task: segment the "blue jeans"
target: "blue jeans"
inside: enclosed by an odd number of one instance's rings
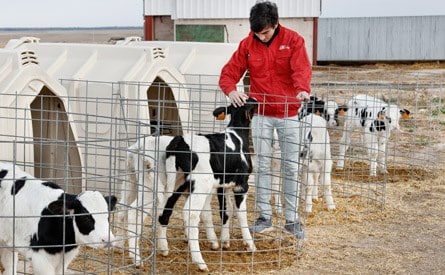
[[[276,129],[281,150],[282,180],[282,189],[284,196],[285,218],[289,221],[296,221],[298,220],[299,184],[298,178],[299,172],[299,155],[301,143],[301,130],[298,116],[286,118],[278,118],[255,115],[252,120],[252,137],[256,160],[256,173],[255,180],[256,194],[255,199],[256,203],[256,207],[260,215],[268,219],[272,218],[271,195],[271,167],[272,145],[273,135],[274,129]]]

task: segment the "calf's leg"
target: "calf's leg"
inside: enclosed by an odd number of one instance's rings
[[[208,271],[208,268],[203,258],[200,250],[199,239],[199,227],[200,215],[205,207],[206,201],[208,196],[211,196],[212,188],[213,187],[208,180],[198,181],[195,180],[193,190],[190,194],[185,203],[183,211],[183,219],[185,227],[185,233],[188,239],[190,253],[191,253],[192,262],[198,265],[199,269],[203,271]]]
[[[331,173],[332,161],[328,160],[326,160],[324,167],[324,172],[323,170],[320,176],[320,183],[323,187],[323,190],[324,198],[326,202],[328,210],[332,210],[335,209],[335,204],[333,198],[331,187]]]
[[[235,190],[234,194],[235,200],[236,212],[243,238],[245,244],[246,244],[248,251],[252,252],[256,251],[256,248],[253,239],[249,230],[247,216],[247,191],[245,192],[236,192]]]
[[[338,158],[336,167],[338,168],[336,169],[342,170],[344,169],[345,159],[345,155],[351,141],[351,133],[352,129],[351,122],[348,121],[348,118],[345,123],[341,139],[340,141]]]

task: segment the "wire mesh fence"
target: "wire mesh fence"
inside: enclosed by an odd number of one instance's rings
[[[358,95],[365,95],[383,102],[388,105],[393,104],[402,109],[410,110],[409,118],[399,118],[400,129],[390,131],[386,150],[378,149],[377,153],[383,155],[387,173],[379,173],[375,176],[370,176],[370,161],[367,149],[370,145],[364,137],[365,127],[353,131],[344,125],[347,116],[339,116],[339,127],[330,127],[332,152],[334,160],[333,177],[334,192],[340,199],[345,198],[345,206],[342,211],[352,217],[355,209],[367,210],[384,207],[386,198],[385,193],[386,184],[392,182],[415,178],[422,179],[435,175],[435,170],[441,167],[438,148],[442,147],[444,115],[444,73],[440,70],[426,70],[422,68],[410,67],[406,68],[402,65],[385,67],[372,66],[360,68],[322,67],[314,69],[313,93],[327,100],[334,100],[339,106],[348,105],[350,99]],[[346,130],[351,132],[350,148],[346,153],[344,169],[339,171],[337,164],[342,144],[342,136]],[[357,107],[368,107],[374,102],[368,102]]]
[[[111,217],[110,222],[116,237],[113,248],[95,249],[82,245],[79,254],[68,268],[75,272],[92,274],[115,273],[194,273],[199,269],[193,262],[185,231],[183,209],[187,196],[179,197],[168,226],[169,255],[164,257],[159,251],[157,230],[161,227],[157,219],[162,210],[156,204],[160,187],[158,153],[166,150],[159,141],[149,150],[135,152],[128,148],[142,138],[159,134],[163,135],[206,134],[224,131],[228,121],[216,121],[211,114],[215,108],[229,104],[216,86],[205,84],[210,76],[187,76],[195,82],[182,85],[165,83],[160,78],[151,83],[117,83],[63,79],[61,84],[72,92],[69,96],[57,95],[45,87],[39,92],[5,94],[0,111],[0,121],[7,126],[0,136],[3,155],[1,160],[15,163],[36,177],[55,182],[68,192],[76,194],[86,190],[98,190],[105,194],[115,195],[121,199]],[[335,210],[328,211],[329,206],[326,199],[314,200],[311,213],[306,216],[304,192],[299,196],[300,206],[297,210],[309,238],[312,227],[329,222],[340,222],[344,219],[358,219],[367,212],[382,209],[385,204],[385,188],[388,183],[409,178],[425,178],[434,176],[434,171],[443,164],[437,161],[437,148],[443,140],[444,108],[443,73],[394,72],[388,75],[388,70],[321,67],[314,69],[312,94],[326,102],[332,101],[341,107],[348,104],[351,98],[359,94],[367,95],[410,111],[410,118],[400,121],[400,131],[392,131],[385,151],[381,152],[387,172],[370,175],[370,161],[363,129],[353,130],[342,171],[337,167],[343,132],[351,130],[344,128],[346,117],[338,115],[338,126],[328,126],[329,142],[332,159],[331,181]],[[304,241],[284,232],[284,214],[274,213],[272,221],[274,231],[253,235],[256,252],[246,250],[238,219],[235,215],[230,227],[230,247],[213,247],[207,238],[205,225],[199,228],[199,248],[210,271],[223,273],[228,272],[258,273],[291,266],[304,250]],[[246,213],[249,226],[257,219],[254,179],[257,175],[255,153],[251,145],[254,169],[249,179]],[[220,242],[222,226],[218,202],[213,197],[210,212]],[[137,169],[128,169],[129,153],[134,153],[139,160],[152,160],[148,167],[145,161],[138,162]],[[25,274],[31,272],[30,262],[21,257],[19,271]],[[282,182],[283,174],[280,169],[271,171],[271,181]],[[137,256],[129,248],[137,236],[141,250]],[[133,191],[135,203],[123,202],[122,195]],[[131,227],[125,216],[132,211],[137,215]],[[310,128],[312,122],[308,122],[302,128]],[[278,194],[282,197],[283,191],[278,187]],[[12,248],[2,243],[0,248]],[[0,222],[8,217],[0,216]],[[148,180],[152,185],[143,185]]]

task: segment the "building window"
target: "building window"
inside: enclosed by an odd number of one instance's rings
[[[206,42],[224,42],[224,25],[176,25],[176,41],[185,41]]]

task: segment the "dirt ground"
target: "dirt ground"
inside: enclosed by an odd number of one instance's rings
[[[338,213],[323,213],[321,221],[312,216],[305,218],[308,238],[304,243],[303,253],[299,258],[280,270],[270,270],[269,273],[292,274],[445,274],[445,127],[443,119],[438,126],[440,131],[440,142],[434,150],[437,154],[432,162],[438,169],[420,177],[405,177],[400,180],[388,181],[385,192],[385,205],[383,210],[364,211],[357,217],[338,219]],[[23,33],[0,32],[0,47],[4,46],[9,39],[25,36],[40,37],[42,42],[69,42],[108,43],[111,38],[130,36],[142,36],[142,30],[120,30],[116,33],[107,29],[87,32],[41,32]],[[440,82],[445,85],[444,63],[432,64],[394,65],[383,64],[362,66],[356,70],[362,70],[369,77],[369,71],[380,70],[380,75],[386,71],[401,70],[409,75],[411,71],[439,72],[442,76]],[[441,98],[444,101],[444,91],[440,90]],[[341,216],[345,215],[342,211]]]
[[[376,274],[443,274],[445,270],[445,176],[443,169],[435,179],[428,179],[424,181],[411,181],[391,183],[387,183],[386,203],[385,208],[381,213],[366,215],[358,222],[335,223],[308,228],[309,238],[305,243],[304,253],[301,258],[289,272],[307,273]]]

